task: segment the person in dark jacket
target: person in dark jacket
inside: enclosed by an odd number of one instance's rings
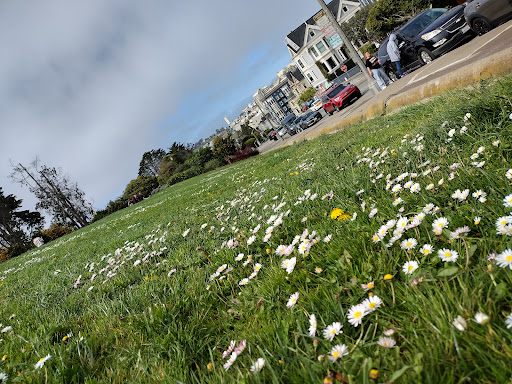
[[[364,56],[366,60],[365,64],[371,76],[374,77],[378,84],[381,89],[385,89],[387,85],[389,85],[390,81],[388,77],[382,68],[380,63],[378,59],[374,56],[372,56],[369,52],[365,52]]]

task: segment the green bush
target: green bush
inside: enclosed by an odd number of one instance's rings
[[[73,228],[68,226],[55,224],[52,224],[49,229],[42,229],[36,232],[33,237],[42,237],[45,243],[50,242],[67,234],[73,232]]]
[[[377,52],[377,48],[374,43],[370,42],[368,43],[367,43],[360,48],[360,51],[363,55],[365,52],[369,52],[370,54],[374,54]]]
[[[256,140],[255,138],[249,138],[251,139],[247,139],[244,143],[244,147],[246,148],[250,148],[254,147],[254,144]]]
[[[209,161],[204,165],[205,172],[209,171],[214,170],[221,167],[225,165],[225,164],[226,163],[219,159],[213,159]]]
[[[132,180],[127,186],[123,194],[122,198],[125,200],[130,200],[133,195],[139,195],[143,197],[149,196],[153,190],[159,186],[157,177],[151,176],[144,177],[138,176],[137,178]]]
[[[168,185],[172,185],[188,179],[203,173],[201,168],[196,166],[193,166],[181,172],[177,173],[170,177],[170,178],[167,182]]]

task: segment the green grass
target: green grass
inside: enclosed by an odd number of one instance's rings
[[[504,321],[511,311],[512,270],[486,258],[512,248],[512,236],[497,234],[495,221],[512,213],[502,200],[512,193],[511,181],[504,176],[512,166],[512,76],[468,90],[460,90],[386,116],[227,167],[175,185],[146,200],[58,240],[0,265],[0,323],[13,329],[2,333],[0,370],[13,382],[90,383],[292,383],[321,382],[331,372],[338,372],[350,383],[396,382],[401,383],[502,383],[511,381],[512,334]],[[427,214],[417,227],[408,230],[391,246],[389,233],[376,244],[371,239],[381,226],[398,216],[413,218],[430,202],[439,208],[435,214]],[[382,306],[365,316],[357,328],[349,323],[349,309],[368,298],[370,292],[382,299]],[[386,176],[393,180],[406,171],[410,173],[400,184],[411,179],[422,187],[418,193],[386,189]],[[226,372],[222,354],[232,341],[246,340],[247,347]],[[290,256],[276,254],[279,245],[288,245],[299,236],[311,237],[312,248],[305,254],[299,254],[300,238]],[[325,358],[336,344],[346,344],[349,354],[334,362]],[[387,329],[394,329],[395,348],[384,348],[376,343]],[[324,328],[339,321],[343,331],[330,342],[323,337]],[[459,253],[457,262],[443,262],[436,252],[444,247]],[[450,225],[437,237],[431,228],[434,219],[446,217]],[[263,241],[270,217],[282,215],[282,224],[275,226],[267,242]],[[296,256],[296,266],[289,275],[281,266],[282,260]],[[458,239],[450,239],[450,231],[467,225],[471,231]],[[420,263],[412,275],[405,274],[401,267],[410,259]],[[309,315],[315,314],[318,325],[316,337],[309,337]],[[419,243],[413,251],[400,248],[401,240],[414,238]],[[251,373],[250,366],[260,357],[267,362],[259,374]],[[333,208],[342,209],[351,217],[345,220],[330,219]],[[460,331],[451,323],[459,315],[467,321],[467,329]],[[472,319],[478,310],[489,316],[488,324],[479,324]],[[471,191],[463,202],[451,197],[455,189]],[[479,189],[487,193],[487,202],[480,202],[470,194]],[[435,253],[426,256],[417,251],[424,244],[432,244]],[[257,263],[262,267],[245,286],[238,283],[252,274]],[[288,298],[298,291],[298,303],[287,309]],[[460,133],[466,113],[471,113],[466,133]],[[252,245],[247,243],[257,224],[261,226]],[[52,355],[39,370],[34,365],[47,354]],[[369,378],[370,368],[379,370],[379,379]],[[368,292],[360,286],[373,281],[376,286]],[[481,146],[486,147],[475,160],[470,158]],[[218,276],[211,277],[222,264],[228,264]],[[239,242],[235,249],[226,245],[230,240]],[[475,215],[482,217],[479,225],[473,223]],[[448,132],[453,128],[456,132],[450,142]],[[481,169],[471,163],[485,161]],[[456,170],[449,169],[453,163],[461,163]],[[241,253],[245,254],[241,262],[234,259]],[[392,205],[399,196],[404,202]]]

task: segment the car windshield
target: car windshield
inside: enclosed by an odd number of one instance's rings
[[[328,97],[331,98],[332,98],[342,91],[345,87],[345,85],[341,85],[343,84],[340,85],[336,87],[327,94]]]
[[[419,17],[414,18],[401,29],[401,32],[404,34],[412,37],[417,35],[434,21],[449,10],[445,8],[436,8],[427,10],[418,16]]]

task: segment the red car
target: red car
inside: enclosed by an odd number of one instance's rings
[[[338,84],[331,87],[323,94],[322,99],[322,106],[325,111],[330,115],[332,115],[334,111],[338,111],[353,101],[360,97],[361,97],[361,93],[357,86],[350,84],[345,85],[343,84]]]

